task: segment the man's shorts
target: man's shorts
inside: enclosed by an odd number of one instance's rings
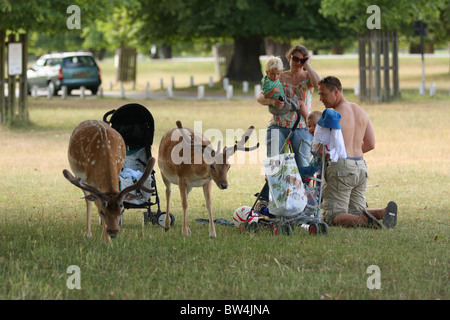
[[[328,166],[326,170],[325,182],[323,192],[323,198],[324,220],[328,225],[332,225],[332,222],[335,216],[341,213],[348,213],[358,215],[367,207],[365,196],[366,188],[366,183],[369,176],[367,166],[364,160],[339,159],[337,162],[328,162]]]

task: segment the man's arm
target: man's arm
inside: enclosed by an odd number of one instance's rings
[[[363,154],[375,148],[375,139],[374,128],[369,118],[368,122],[363,140],[362,147]]]

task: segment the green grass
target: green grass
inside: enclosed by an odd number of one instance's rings
[[[369,207],[383,207],[390,200],[395,200],[400,208],[398,226],[392,230],[378,230],[331,227],[327,235],[311,236],[298,227],[293,235],[273,237],[269,231],[241,234],[236,228],[217,225],[217,239],[208,238],[208,225],[196,223],[195,218],[207,218],[202,189],[196,188],[190,193],[188,215],[192,235],[184,238],[181,233],[181,207],[178,187],[173,185],[171,207],[176,219],[176,225],[168,232],[155,225],[142,225],[140,210],[126,210],[120,236],[109,247],[101,242],[97,215],[92,216],[93,238],[83,239],[85,224],[85,207],[81,191],[66,181],[61,173],[68,165],[66,152],[70,135],[75,125],[86,119],[101,119],[104,113],[131,101],[108,99],[29,99],[31,124],[8,128],[0,127],[0,175],[2,179],[0,198],[0,299],[270,299],[449,299],[449,271],[450,197],[449,148],[445,139],[450,135],[448,111],[450,100],[444,93],[432,98],[418,96],[414,91],[404,92],[402,100],[384,104],[361,104],[373,121],[377,142],[376,148],[366,155],[370,174],[367,195]],[[179,119],[192,128],[194,120],[203,120],[203,129],[216,128],[225,133],[225,129],[256,127],[259,141],[264,145],[264,133],[269,117],[266,109],[253,100],[209,101],[150,100],[140,102],[150,109],[156,121],[155,141],[153,151],[156,157],[160,138]],[[213,186],[213,217],[231,220],[234,210],[243,205],[252,206],[255,194],[262,186],[261,164],[235,165],[229,171],[229,188],[223,191]],[[81,270],[81,290],[69,290],[66,285],[69,275],[66,268],[76,264]],[[370,265],[379,265],[381,272],[381,289],[369,290],[366,285],[369,276],[366,272]],[[156,177],[163,210],[165,201],[164,186],[156,166]],[[314,94],[313,109],[322,109],[321,105]]]

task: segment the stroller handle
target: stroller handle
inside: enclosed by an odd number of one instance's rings
[[[292,128],[291,127],[291,132],[295,131],[295,130],[297,127],[299,123],[301,118],[300,111],[298,110],[296,110],[297,118]]]
[[[111,122],[107,120],[108,116],[112,115],[116,110],[114,109],[110,111],[105,114],[104,113],[103,120],[103,121],[109,124]]]

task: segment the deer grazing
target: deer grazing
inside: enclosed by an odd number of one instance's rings
[[[171,189],[171,184],[175,184],[179,186],[182,203],[183,215],[183,219],[182,234],[186,236],[190,235],[187,219],[188,195],[193,187],[203,187],[203,191],[209,218],[209,236],[215,239],[216,233],[212,213],[211,189],[212,179],[221,190],[227,189],[228,186],[227,175],[230,165],[227,159],[239,150],[248,151],[256,150],[259,146],[259,142],[256,146],[250,148],[244,146],[254,130],[253,125],[245,132],[240,141],[235,143],[234,147],[225,147],[220,151],[220,140],[216,151],[213,149],[209,140],[200,133],[194,131],[188,128],[183,128],[181,122],[177,121],[177,128],[171,129],[162,137],[159,148],[158,159],[158,164],[166,189],[167,213],[170,213],[169,208]],[[166,214],[165,225],[166,232],[169,228],[169,214]],[[201,153],[200,161],[195,161],[198,157]],[[185,150],[189,150],[188,154],[183,154]]]
[[[125,142],[119,133],[104,122],[93,120],[88,120],[80,123],[74,130],[71,136],[68,149],[68,158],[71,169],[75,177],[67,170],[63,170],[64,177],[73,184],[83,190],[85,196],[87,217],[85,237],[91,237],[90,219],[91,215],[91,202],[94,202],[98,210],[103,226],[102,239],[108,242],[118,235],[120,218],[124,210],[123,201],[135,197],[130,192],[137,189],[150,191],[142,185],[151,173],[155,162],[154,158],[149,159],[145,171],[140,179],[134,184],[120,191],[119,186],[119,177],[126,154]]]

